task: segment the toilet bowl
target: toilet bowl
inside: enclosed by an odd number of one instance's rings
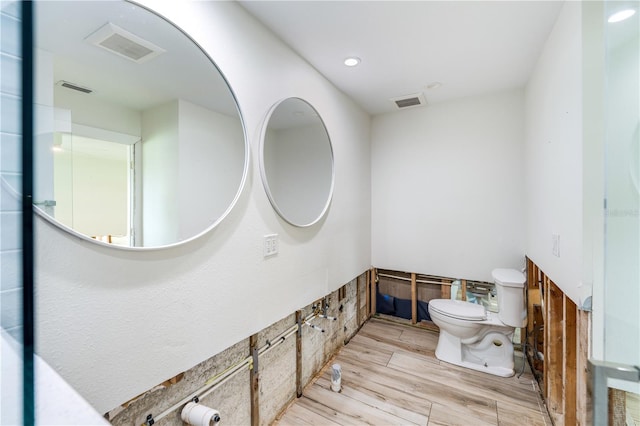
[[[498,313],[487,311],[484,306],[464,301],[445,299],[436,299],[429,301],[428,308],[432,321],[441,329],[436,350],[436,357],[445,362],[503,377],[508,377],[514,374],[513,346],[511,339],[516,327],[526,327],[526,310],[524,294],[525,276],[517,270],[505,269],[494,269],[492,273],[497,292]]]

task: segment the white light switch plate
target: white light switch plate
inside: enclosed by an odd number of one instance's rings
[[[263,253],[264,257],[268,257],[274,255],[278,253],[278,235],[276,234],[264,235]]]

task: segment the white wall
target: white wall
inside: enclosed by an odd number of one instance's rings
[[[523,94],[519,89],[494,94],[446,102],[374,117],[372,130],[372,260],[375,267],[469,279],[491,281],[491,270],[498,267],[522,268],[524,255],[523,112]]]
[[[179,198],[180,174],[179,115],[179,102],[177,100],[146,110],[142,114],[142,214],[143,218],[142,241],[144,246],[160,246],[170,244],[179,240],[180,208]]]
[[[64,88],[60,86],[54,86],[53,75],[49,82],[54,94],[54,102],[56,107],[71,110],[71,121],[75,124],[79,124],[100,129],[104,129],[128,135],[141,135],[141,115],[140,111],[102,100],[83,93]]]
[[[180,99],[144,111],[142,115],[142,184],[143,238],[144,246],[163,246],[194,237],[210,227],[221,217],[232,203],[242,180],[245,151],[242,124],[238,118],[225,115]]]
[[[231,117],[199,106],[180,99],[178,103],[179,165],[178,200],[180,221],[178,238],[181,240],[193,237],[209,227],[223,215],[236,196],[242,177],[245,154],[242,124],[237,116]]]
[[[546,43],[526,88],[526,146],[525,150],[526,166],[526,253],[564,293],[580,306],[586,294],[590,294],[590,288],[583,284],[583,200],[582,97],[582,47],[581,2],[566,2]],[[552,254],[552,234],[559,235],[559,257]]]
[[[247,182],[237,205],[215,230],[190,243],[170,249],[132,252],[103,247],[78,239],[40,219],[36,219],[37,352],[101,412],[105,412],[219,352],[351,280],[370,266],[370,168],[366,159],[370,157],[370,120],[366,114],[233,2],[168,2],[147,0],[143,3],[157,8],[191,35],[216,61],[235,92],[242,111],[251,149],[251,163]],[[280,99],[295,96],[304,98],[317,108],[331,135],[335,157],[336,182],[333,201],[325,219],[311,228],[299,229],[287,225],[274,213],[263,190],[257,166],[260,129],[268,109]],[[278,233],[281,252],[265,260],[262,254],[263,235]]]

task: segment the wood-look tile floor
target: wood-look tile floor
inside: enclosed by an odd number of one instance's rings
[[[305,388],[303,396],[292,403],[276,422],[278,426],[299,425],[430,425],[462,425],[466,426],[495,425],[552,425],[540,396],[537,383],[527,368],[521,377],[503,378],[455,366],[439,361],[434,354],[438,337],[436,332],[372,318],[323,369],[313,382]],[[340,364],[342,369],[342,391],[337,393],[330,390],[332,363]],[[517,358],[516,367],[521,366],[522,358]]]

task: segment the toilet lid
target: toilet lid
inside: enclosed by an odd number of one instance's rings
[[[430,309],[433,309],[441,314],[456,318],[468,320],[473,320],[477,321],[486,319],[486,310],[484,306],[464,301],[447,299],[435,299],[428,302]]]

